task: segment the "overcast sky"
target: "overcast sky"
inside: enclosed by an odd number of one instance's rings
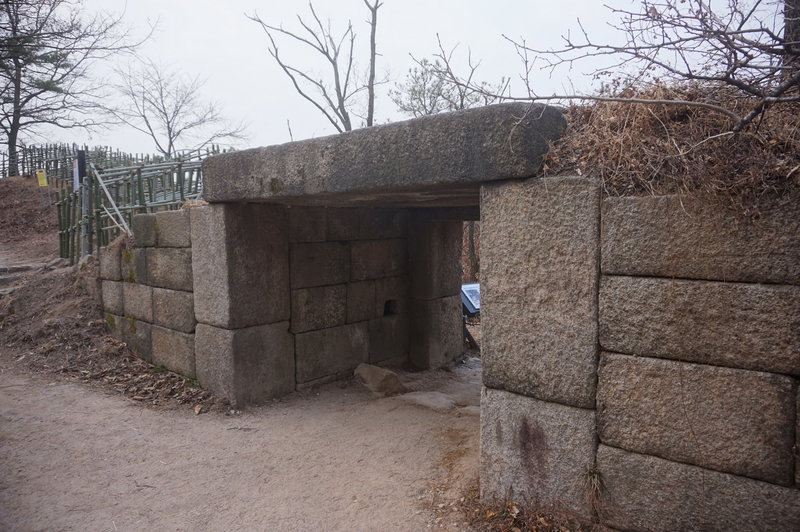
[[[84,0],[85,9],[124,13],[127,24],[141,36],[149,24],[157,23],[157,31],[143,47],[141,54],[162,64],[205,79],[203,97],[217,102],[230,121],[247,123],[249,138],[236,144],[240,148],[277,144],[289,141],[287,119],[291,124],[295,140],[331,134],[336,131],[317,110],[295,93],[290,82],[267,53],[267,40],[261,28],[244,16],[256,12],[268,23],[296,28],[296,14],[308,15],[308,3],[303,1],[240,0]],[[459,44],[457,55],[465,61],[467,48],[471,49],[474,58],[481,58],[480,78],[492,82],[503,76],[518,77],[522,69],[513,48],[501,35],[526,39],[529,45],[537,47],[558,46],[561,34],[576,26],[578,16],[590,31],[601,34],[609,17],[600,0],[385,0],[379,12],[377,43],[378,51],[378,74],[393,81],[384,86],[376,103],[376,119],[378,123],[403,119],[385,93],[414,65],[410,55],[420,58],[429,57],[437,51],[436,33],[448,48]],[[348,19],[352,20],[359,42],[357,65],[365,69],[368,64],[369,13],[361,0],[315,0],[314,5],[321,18],[329,18],[335,28],[343,29]],[[91,135],[86,142],[114,146],[126,151],[153,152],[152,142],[140,133],[117,129]],[[565,72],[553,80],[544,71],[535,78],[538,93],[552,93],[568,83]],[[289,63],[299,66],[316,64],[306,50],[287,45],[281,49]],[[75,132],[55,132],[54,140],[73,141]],[[630,7],[634,0],[613,0],[613,4]],[[587,84],[575,72],[571,78],[580,87]]]

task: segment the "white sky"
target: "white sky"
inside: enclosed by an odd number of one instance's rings
[[[141,35],[149,23],[158,20],[158,30],[142,48],[141,54],[163,64],[205,78],[204,97],[216,101],[230,121],[247,123],[249,138],[236,144],[238,148],[272,145],[290,141],[286,123],[290,119],[295,140],[334,133],[334,129],[318,111],[294,92],[290,82],[267,53],[267,40],[261,28],[243,15],[256,11],[267,22],[295,28],[297,14],[308,15],[308,3],[303,1],[243,0],[84,0],[86,10],[125,11],[126,23]],[[512,46],[503,40],[502,35],[525,38],[531,47],[559,46],[561,34],[576,27],[577,17],[595,34],[606,33],[607,10],[600,0],[386,0],[379,12],[377,43],[379,53],[378,72],[393,81],[384,87],[376,103],[377,123],[404,119],[386,94],[413,64],[409,54],[419,58],[428,57],[437,51],[436,32],[448,48],[459,43],[460,58],[465,58],[468,47],[482,62],[479,77],[492,82],[503,76],[518,77],[522,69]],[[314,5],[321,18],[330,18],[336,28],[343,28],[348,19],[352,19],[360,44],[359,66],[367,68],[369,27],[366,22],[369,13],[361,0],[315,0]],[[130,130],[117,129],[75,138],[76,132],[55,132],[50,140],[75,141],[107,145],[131,152],[153,152],[152,142],[144,135]],[[535,77],[538,93],[552,93],[568,83],[566,77],[551,80],[545,71]],[[297,66],[309,64],[309,54],[304,50],[287,46],[280,48],[288,61]],[[631,0],[613,0],[614,5],[629,7],[637,2]],[[586,82],[573,75],[575,85],[585,86]]]

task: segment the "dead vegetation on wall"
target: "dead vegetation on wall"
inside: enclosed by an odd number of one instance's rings
[[[751,213],[760,198],[782,195],[800,184],[800,103],[787,103],[768,109],[764,116],[745,130],[735,134],[730,132],[729,118],[712,110],[684,105],[647,104],[616,102],[595,102],[590,104],[569,106],[565,111],[569,124],[566,134],[553,144],[551,152],[545,157],[544,175],[581,175],[597,177],[602,180],[606,193],[617,196],[706,193],[728,197],[737,206]],[[677,86],[654,85],[637,93],[627,88],[619,94],[632,98],[683,100],[740,107],[742,111],[753,106],[753,99],[737,95],[730,89],[691,84]]]

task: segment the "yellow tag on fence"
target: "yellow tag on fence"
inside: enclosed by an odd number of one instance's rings
[[[38,186],[41,187],[47,187],[48,185],[47,177],[46,173],[44,169],[39,169],[37,170],[36,171],[36,177],[38,182]]]

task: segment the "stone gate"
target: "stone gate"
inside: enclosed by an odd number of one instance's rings
[[[567,126],[558,109],[538,105],[504,104],[360,130],[345,134],[215,156],[204,163],[206,205],[134,218],[135,248],[108,248],[101,256],[104,304],[110,326],[143,357],[190,376],[235,404],[257,402],[347,374],[359,363],[408,362],[421,369],[440,367],[462,352],[459,267],[462,220],[482,220],[482,279],[483,395],[481,409],[481,495],[553,505],[570,514],[626,530],[729,529],[800,529],[800,464],[798,460],[800,349],[800,209],[797,197],[771,201],[755,223],[705,198],[665,197],[606,198],[599,182],[582,177],[535,178],[550,144]]]

